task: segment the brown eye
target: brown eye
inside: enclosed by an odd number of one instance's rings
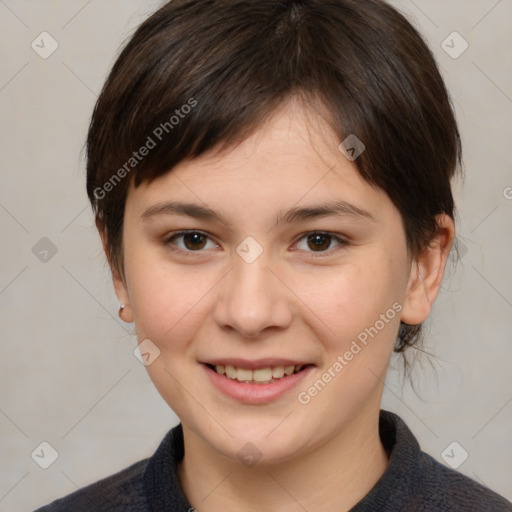
[[[314,250],[318,249],[319,250],[325,250],[329,248],[332,237],[326,234],[319,233],[317,234],[313,234],[308,236],[308,246]]]
[[[190,254],[193,253],[202,253],[204,248],[208,249],[207,244],[211,244],[210,248],[215,248],[216,244],[211,240],[209,236],[201,232],[195,231],[185,231],[176,233],[170,236],[163,241],[164,246],[173,251]]]
[[[298,242],[298,248],[303,251],[311,253],[316,253],[311,256],[327,256],[334,252],[337,249],[341,249],[348,245],[348,242],[342,238],[333,234],[322,232],[313,232],[303,236]],[[331,248],[333,242],[336,244]]]
[[[183,239],[185,247],[190,250],[201,249],[206,245],[206,237],[200,233],[193,232],[191,233],[187,233],[183,235]]]

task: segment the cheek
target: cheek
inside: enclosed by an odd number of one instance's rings
[[[135,271],[132,275],[132,285],[130,291],[137,332],[139,339],[150,338],[163,352],[170,349],[179,350],[180,346],[180,340],[186,341],[187,335],[198,323],[198,317],[201,313],[202,303],[212,286],[206,273],[199,274],[194,272],[180,272],[175,268],[161,262],[142,265],[137,263],[137,257],[132,262]]]
[[[190,412],[187,406],[187,398],[183,391],[183,383],[188,382],[187,388],[195,397],[194,384],[190,382],[190,375],[184,370],[190,367],[187,363],[189,350],[198,330],[204,321],[206,298],[214,283],[210,283],[205,275],[200,277],[173,271],[161,272],[155,264],[152,269],[148,268],[133,280],[134,314],[137,336],[140,341],[148,339],[159,349],[159,355],[150,365],[146,366],[146,370],[156,388],[173,410],[183,420],[189,418]],[[199,410],[195,414],[202,414]]]
[[[361,264],[347,267],[325,282],[324,288],[325,292],[310,296],[316,307],[315,313],[330,326],[329,334],[321,339],[324,351],[322,366],[314,377],[303,386],[297,400],[311,409],[305,409],[317,417],[326,418],[322,427],[327,430],[339,428],[340,418],[347,421],[355,414],[359,414],[366,404],[380,402],[380,390],[386,374],[400,320],[399,286],[395,284],[396,278],[391,260],[378,264],[377,259],[374,264]]]
[[[399,288],[395,285],[396,277],[394,269],[387,264],[377,264],[372,261],[365,264],[349,265],[317,282],[316,288],[311,287],[306,302],[314,312],[328,327],[330,344],[336,346],[343,341],[349,342],[366,328],[372,326],[385,314],[391,309],[386,319],[386,332],[389,324],[397,324],[395,312],[392,308],[393,303],[400,299]],[[382,327],[380,322],[377,326]]]

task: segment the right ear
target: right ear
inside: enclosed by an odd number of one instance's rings
[[[122,277],[111,261],[109,254],[106,233],[104,229],[98,221],[95,222],[101,239],[104,252],[110,267],[114,289],[120,304],[124,305],[125,307],[123,311],[123,319],[128,323],[134,322],[132,311],[130,305],[130,301],[127,289],[124,281]]]

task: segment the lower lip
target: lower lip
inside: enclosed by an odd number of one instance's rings
[[[308,366],[299,372],[279,379],[267,384],[255,384],[238,381],[219,374],[204,364],[202,364],[209,378],[217,389],[229,397],[247,404],[264,404],[279,398],[294,388],[298,386],[303,379],[314,370],[314,365]]]

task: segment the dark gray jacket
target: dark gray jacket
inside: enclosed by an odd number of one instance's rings
[[[390,457],[388,468],[372,490],[353,508],[350,512],[443,512],[447,511],[480,512],[512,512],[512,504],[497,494],[458,472],[446,467],[421,450],[416,439],[403,421],[396,415],[387,411],[380,411],[380,437]],[[177,474],[177,465],[182,459],[184,451],[181,423],[169,431],[152,457],[140,461],[113,475],[76,491],[36,511],[43,512],[190,512],[194,510],[188,502],[180,486]]]

